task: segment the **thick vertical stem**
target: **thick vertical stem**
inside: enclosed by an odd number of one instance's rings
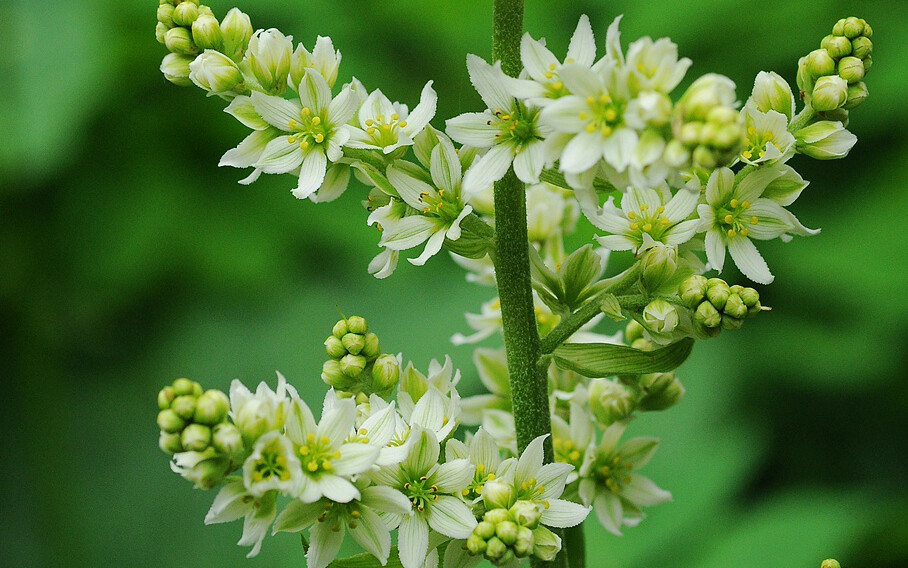
[[[583,522],[582,524],[564,530],[563,542],[567,557],[567,562],[570,568],[585,568],[585,537],[583,529]]]

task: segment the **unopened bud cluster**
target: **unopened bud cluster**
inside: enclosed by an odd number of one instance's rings
[[[675,139],[666,146],[666,161],[670,164],[679,167],[690,160],[695,166],[712,169],[730,164],[739,153],[745,137],[744,125],[738,112],[734,107],[736,98],[734,83],[725,77],[712,74],[707,74],[695,81],[684,94],[676,107],[673,122]]]
[[[178,378],[170,385],[163,388],[158,395],[158,405],[160,410],[157,417],[157,423],[161,430],[159,445],[162,451],[172,454],[188,451],[203,452],[210,447],[220,454],[233,455],[242,449],[242,439],[235,426],[226,421],[230,407],[228,397],[221,391],[212,389],[204,392],[200,384],[185,378]]]
[[[844,118],[839,111],[846,111],[858,107],[868,96],[868,91],[863,79],[872,66],[872,29],[864,20],[856,17],[842,18],[833,27],[832,33],[823,38],[820,48],[811,52],[799,61],[798,83],[801,90],[802,98],[816,110],[822,113],[833,113],[826,118]]]
[[[517,501],[511,508],[497,508],[486,511],[482,519],[476,526],[464,545],[471,554],[483,556],[497,566],[502,566],[515,560],[528,557],[534,553],[536,539],[533,532],[540,527],[541,512],[538,505],[529,501]]]
[[[389,395],[397,384],[400,376],[400,365],[397,356],[381,353],[378,336],[370,331],[366,320],[359,316],[353,316],[336,322],[331,335],[324,341],[327,355],[331,358],[324,363],[321,376],[324,382],[338,391],[353,396],[362,394],[367,396],[374,393],[384,397]]]
[[[737,330],[742,326],[745,318],[753,317],[766,308],[761,305],[758,292],[752,288],[735,285],[729,286],[723,279],[694,275],[684,280],[680,285],[679,294],[683,302],[693,310],[697,329],[709,337],[717,335],[723,329]]]

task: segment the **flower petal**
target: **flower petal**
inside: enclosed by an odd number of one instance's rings
[[[327,171],[327,158],[323,151],[316,150],[311,150],[304,157],[301,167],[298,186],[291,192],[297,199],[304,199],[308,197],[321,187],[325,179]]]
[[[623,523],[623,508],[620,498],[608,491],[603,491],[598,495],[594,501],[594,508],[601,525],[608,531],[618,536],[622,535],[620,528]]]
[[[261,156],[254,166],[266,173],[286,173],[294,170],[302,164],[304,155],[298,144],[289,142],[285,136],[280,136],[268,142]]]
[[[449,495],[440,495],[437,500],[431,503],[427,510],[427,520],[432,529],[444,535],[456,538],[467,538],[472,532],[477,522],[470,508],[460,500]]]
[[[660,488],[648,478],[637,474],[631,474],[629,482],[622,485],[620,493],[622,497],[637,506],[652,506],[671,501],[671,493]]]
[[[341,456],[332,462],[334,472],[342,476],[359,474],[367,470],[374,464],[378,457],[380,449],[374,445],[362,443],[347,443],[342,445],[339,449]]]
[[[442,137],[432,152],[430,160],[430,170],[433,181],[439,189],[443,189],[447,191],[454,191],[460,184],[462,177],[462,171],[460,162],[456,151],[452,143],[449,139]]]
[[[749,238],[738,235],[730,239],[728,245],[730,254],[736,265],[739,268],[743,275],[755,282],[762,284],[770,284],[774,279],[765,261],[753,243]]]
[[[358,511],[361,515],[356,521],[355,526],[351,526],[350,533],[354,540],[368,552],[377,558],[382,565],[386,564],[390,551],[390,534],[388,529],[377,514],[370,509],[362,506]]]
[[[291,121],[299,121],[301,108],[295,103],[289,100],[279,97],[268,95],[254,90],[251,94],[251,100],[255,111],[267,122],[274,127],[286,132],[290,132],[289,125]]]
[[[424,518],[420,515],[413,515],[405,518],[398,529],[399,549],[400,561],[404,568],[422,568],[428,552],[428,527]]]
[[[272,534],[279,532],[299,532],[307,528],[317,521],[318,517],[324,512],[324,504],[319,502],[305,503],[299,500],[293,500],[285,507],[277,517],[273,527]]]
[[[316,482],[321,492],[330,500],[340,503],[346,503],[360,498],[360,493],[352,483],[346,479],[336,475],[327,474],[323,474]]]
[[[420,101],[409,114],[406,119],[407,125],[404,130],[411,138],[415,137],[418,133],[422,131],[435,115],[437,107],[437,94],[432,86],[433,81],[428,81],[424,87],[421,93]]]
[[[362,495],[360,501],[363,505],[382,512],[403,515],[409,515],[412,510],[412,504],[401,492],[387,486],[374,485],[362,490]]]
[[[433,484],[437,486],[441,492],[448,493],[454,493],[458,492],[468,485],[472,479],[475,471],[475,466],[466,459],[461,458],[450,461],[440,465],[436,471],[432,475]]]
[[[454,140],[460,143],[480,148],[491,147],[496,141],[496,136],[500,130],[489,123],[492,119],[492,115],[487,112],[479,113],[473,112],[462,114],[446,121],[446,133]]]
[[[467,172],[464,178],[462,190],[464,194],[471,195],[484,190],[503,177],[513,162],[514,154],[511,148],[504,144],[496,144],[483,156],[474,162]]]
[[[518,486],[524,482],[536,476],[542,466],[543,458],[543,445],[548,433],[536,438],[530,442],[520,455],[515,473],[515,485]]]
[[[506,111],[511,109],[515,102],[513,97],[508,92],[504,74],[499,64],[491,65],[481,58],[470,53],[467,57],[467,66],[471,82],[488,108],[493,111],[499,110]]]
[[[562,171],[570,173],[580,173],[589,170],[603,157],[603,138],[599,132],[589,132],[583,131],[574,136],[565,147],[560,159],[560,167]]]
[[[711,267],[720,273],[723,269],[726,252],[726,247],[723,239],[718,230],[710,229],[705,236],[705,248],[707,259]]]
[[[390,227],[387,227],[383,233],[379,243],[382,246],[395,250],[402,250],[412,248],[426,241],[437,229],[437,223],[431,219],[418,215],[412,215],[399,220]]]
[[[568,501],[560,499],[548,500],[549,506],[543,510],[541,520],[543,524],[551,527],[564,528],[575,526],[583,522],[590,512],[590,508]]]
[[[571,38],[565,62],[569,64],[572,60],[578,64],[586,66],[591,66],[594,62],[596,49],[595,40],[589,19],[584,13],[580,18],[577,26]]]
[[[544,153],[544,143],[540,140],[534,140],[525,145],[522,149],[519,150],[514,159],[513,165],[515,173],[519,179],[525,183],[538,183],[540,174],[543,168],[545,160]]]
[[[345,532],[343,523],[340,523],[339,530],[335,531],[331,523],[316,523],[310,533],[311,540],[309,548],[306,554],[307,564],[307,568],[325,568],[333,561],[340,549],[344,536]]]
[[[314,114],[318,114],[331,103],[331,91],[324,77],[315,69],[311,68],[307,68],[298,91],[302,107],[310,109]]]

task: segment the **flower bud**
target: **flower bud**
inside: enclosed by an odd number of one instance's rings
[[[696,307],[703,299],[706,293],[708,279],[701,275],[692,275],[683,281],[679,287],[679,294],[682,301],[688,306],[692,308]]]
[[[861,36],[852,40],[852,55],[860,59],[864,59],[868,56],[872,54],[872,41],[867,37]]]
[[[620,303],[613,293],[604,295],[599,298],[599,308],[601,312],[615,321],[622,321],[628,318],[623,313]]]
[[[348,353],[341,340],[333,335],[327,338],[324,343],[326,350],[328,356],[334,359],[339,359]]]
[[[706,296],[709,302],[718,310],[722,310],[731,292],[728,285],[724,280],[717,278],[710,278],[707,282]]]
[[[657,244],[646,251],[641,259],[642,271],[642,281],[645,288],[649,291],[655,291],[673,276],[677,269],[677,248],[673,246],[663,246]]]
[[[193,394],[194,390],[194,386],[193,381],[187,378],[178,378],[173,382],[172,386],[175,396],[188,395]]]
[[[174,27],[165,33],[165,46],[173,53],[185,55],[194,55],[198,53],[198,48],[192,40],[190,31],[186,28],[182,27]]]
[[[210,15],[200,15],[192,24],[192,34],[193,40],[198,47],[202,49],[209,49],[220,50],[223,43],[223,38],[219,23],[215,17]]]
[[[811,104],[813,108],[819,111],[830,111],[839,108],[846,102],[848,93],[846,80],[837,75],[821,77],[817,80],[812,92]]]
[[[638,406],[641,410],[650,411],[664,410],[678,403],[683,397],[685,390],[683,386],[673,373],[657,373],[653,374],[641,375],[639,383],[646,394],[640,401]]]
[[[246,52],[246,56],[253,74],[264,89],[269,92],[274,93],[282,92],[286,87],[289,75],[292,50],[291,39],[287,37],[278,30],[273,28],[268,30],[259,30],[252,35]]]
[[[209,445],[211,438],[211,429],[207,426],[200,424],[190,424],[183,429],[181,436],[181,442],[184,449],[190,451],[203,451]]]
[[[339,320],[334,326],[332,330],[332,334],[338,339],[342,339],[349,331],[346,320]]]
[[[489,560],[496,561],[503,558],[508,551],[507,545],[498,538],[497,537],[493,537],[487,541],[485,555]]]
[[[488,481],[484,484],[482,494],[483,500],[488,510],[484,516],[484,520],[497,524],[510,519],[507,509],[510,505],[514,494],[514,490],[511,484],[496,479]]]
[[[841,568],[840,563],[835,559],[825,559],[821,564],[820,568]]]
[[[661,334],[671,333],[677,326],[679,322],[679,315],[677,309],[670,303],[662,299],[657,299],[650,302],[644,309],[642,314],[643,322],[647,328],[656,333]]]
[[[228,57],[217,51],[208,48],[190,64],[190,78],[196,85],[205,90],[217,94],[228,93],[243,81],[243,75],[236,63]]]
[[[747,287],[742,289],[738,294],[745,305],[749,308],[751,308],[759,304],[759,295],[758,291],[753,288]]]
[[[196,20],[199,14],[199,9],[197,3],[187,2],[182,2],[177,5],[172,13],[172,20],[175,25],[189,27]]]
[[[832,35],[839,36],[844,36],[844,25],[847,18],[840,18],[833,27]]]
[[[858,106],[869,96],[869,92],[864,82],[857,82],[859,83],[852,84],[848,86],[848,97],[846,102],[842,108],[846,110],[850,110]]]
[[[737,120],[738,114],[735,110],[730,107],[724,106],[717,106],[709,111],[707,115],[707,122],[713,124],[720,125]]]
[[[864,71],[864,76],[868,73],[872,66],[872,57],[868,55],[868,56],[863,59]]]
[[[663,160],[672,167],[682,167],[690,158],[690,153],[684,146],[681,140],[675,139],[669,141],[663,153]]]
[[[485,541],[491,538],[495,535],[495,529],[496,523],[491,521],[483,520],[477,524],[477,525],[474,529],[473,533]]]
[[[362,349],[361,354],[370,360],[374,359],[381,354],[380,346],[378,336],[374,333],[369,332],[364,337],[364,345]]]
[[[223,47],[223,53],[235,61],[240,61],[248,46],[253,30],[249,16],[241,11],[237,8],[233,8],[226,15],[220,24]]]
[[[706,328],[718,328],[721,324],[721,315],[717,308],[713,304],[708,301],[703,301],[697,308],[695,312],[695,320]]]
[[[815,78],[834,74],[836,69],[836,62],[826,49],[819,48],[813,51],[808,54],[806,59],[807,71]]]
[[[705,120],[710,110],[717,106],[733,106],[735,99],[735,85],[729,78],[716,74],[706,74],[695,81],[682,96],[678,105],[684,119],[689,120]]]
[[[368,327],[367,323],[365,319],[359,316],[352,316],[345,321],[347,325],[349,333],[362,334],[366,334],[368,331]]]
[[[187,56],[174,53],[169,53],[163,58],[160,69],[165,78],[172,83],[179,86],[190,86],[193,84],[189,77],[190,73],[190,64],[193,60],[195,56]]]
[[[197,400],[195,396],[191,395],[183,395],[175,398],[171,405],[171,409],[175,411],[179,417],[185,420],[190,420],[194,414]]]
[[[628,343],[632,343],[637,340],[643,337],[644,328],[640,323],[635,320],[631,320],[627,325],[625,329],[625,339]]]
[[[728,298],[723,309],[723,313],[732,317],[740,319],[746,317],[748,309],[739,295],[733,293]]]
[[[842,32],[844,36],[850,39],[856,38],[862,34],[865,26],[864,21],[856,17],[847,17],[842,27]]]
[[[157,398],[158,402],[159,409],[163,410],[164,409],[169,408],[171,404],[175,397],[174,390],[172,386],[164,386],[159,393]]]
[[[509,510],[510,515],[518,525],[531,529],[535,529],[539,524],[541,517],[540,507],[530,501],[522,500],[516,502]]]
[[[561,548],[561,540],[545,526],[540,526],[533,532],[534,540],[534,548],[533,553],[534,557],[544,561],[552,561],[557,555]]]
[[[365,344],[365,340],[363,335],[352,333],[346,333],[342,339],[342,344],[348,353],[355,355],[359,355],[361,352]]]
[[[722,328],[732,331],[736,330],[741,328],[743,324],[743,319],[734,317],[729,315],[723,314],[721,318],[721,322]]]
[[[827,35],[821,42],[821,48],[822,48],[828,51],[830,56],[836,59],[849,55],[852,50],[851,42],[847,38],[839,36]]]
[[[179,433],[186,425],[185,421],[172,409],[164,409],[159,412],[157,416],[157,424],[162,431],[169,433]]]
[[[511,521],[505,521],[497,524],[496,527],[496,536],[503,542],[508,545],[513,545],[516,541],[518,532],[518,528],[517,524]]]
[[[845,129],[840,122],[826,121],[819,121],[795,132],[796,146],[797,151],[817,159],[835,159],[845,157],[857,141],[857,136]]]
[[[523,558],[528,556],[532,553],[535,541],[532,529],[525,527],[519,527],[516,541],[513,545],[514,554],[519,558]]]
[[[218,453],[229,456],[237,455],[242,451],[244,446],[241,433],[235,425],[228,423],[220,423],[214,427],[212,434],[211,445]]]
[[[473,555],[479,555],[483,554],[486,550],[487,545],[485,540],[479,536],[475,532],[469,536],[466,541],[466,546],[468,551]]]
[[[864,76],[864,65],[862,61],[856,57],[848,56],[839,60],[837,69],[839,76],[846,80],[849,83],[858,83]]]
[[[602,378],[598,378],[591,381],[588,388],[589,402],[590,407],[596,419],[604,426],[608,426],[629,416],[635,408],[635,402],[633,394],[628,388],[617,382]]]
[[[696,145],[701,140],[701,134],[704,124],[700,122],[690,122],[683,125],[680,131],[679,138],[682,143],[691,146]]]
[[[181,441],[181,435],[178,433],[170,433],[161,431],[159,438],[159,448],[164,452],[172,455],[173,454],[183,451],[183,447]]]
[[[646,338],[641,337],[631,342],[630,346],[635,349],[643,351],[650,351],[655,348],[654,344]]]
[[[698,166],[710,169],[717,167],[720,163],[707,146],[701,145],[695,148],[692,155],[693,162]]]
[[[155,29],[155,37],[157,41],[163,45],[165,43],[165,39],[166,33],[170,28],[162,23],[158,22]]]
[[[350,378],[356,378],[362,373],[367,363],[366,358],[359,355],[348,354],[340,360],[340,368],[343,374]]]
[[[382,354],[375,361],[372,368],[373,386],[373,390],[377,393],[389,392],[398,382],[400,375],[400,364],[396,356],[388,354]]]
[[[166,4],[160,4],[157,9],[157,18],[158,22],[166,26],[168,29],[174,26],[173,15],[175,7],[171,4],[164,3]]]
[[[172,468],[186,479],[194,482],[197,488],[210,489],[219,483],[229,471],[232,463],[230,459],[217,453],[213,448],[208,448],[203,452],[185,452],[175,455]]]
[[[347,390],[355,383],[343,372],[340,361],[331,359],[325,362],[322,369],[321,378],[327,385],[340,390]]]
[[[212,389],[207,391],[197,399],[193,419],[196,422],[209,425],[213,425],[221,422],[225,420],[230,407],[227,395],[219,390]]]

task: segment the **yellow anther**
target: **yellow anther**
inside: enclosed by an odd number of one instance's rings
[[[589,133],[595,132],[596,128],[596,127],[594,124],[590,123],[591,124],[587,124],[586,128],[587,132],[591,132]]]
[[[670,224],[670,219],[664,216],[660,219],[660,222],[661,224],[666,226]]]
[[[559,90],[563,89],[564,85],[563,82],[559,81],[557,81],[553,83],[552,86],[555,90]]]
[[[595,104],[596,100],[593,96],[587,96],[586,99],[586,103],[589,105],[591,105]]]
[[[581,455],[579,451],[578,450],[574,450],[569,454],[569,458],[573,461],[576,461],[580,459]]]
[[[565,59],[565,63],[573,63],[575,61],[574,58],[569,57]]]
[[[290,472],[286,470],[285,470],[280,474],[281,479],[285,481],[290,479]]]
[[[304,445],[299,448],[299,453],[304,456],[308,455],[310,452],[310,448],[306,445]]]
[[[334,459],[339,459],[341,456],[341,454],[339,450],[335,450],[332,455]]]
[[[588,117],[588,113],[584,111],[581,111],[578,116],[582,120],[586,120]]]
[[[740,234],[744,237],[748,236],[749,232],[749,228],[746,228],[746,227],[741,230]]]
[[[323,445],[325,445],[330,444],[331,440],[328,436],[323,435],[319,438],[319,442]]]
[[[368,437],[362,437],[361,440],[362,443],[368,443],[370,442],[370,438]]]
[[[553,73],[549,71],[545,72],[545,77],[547,78],[551,78],[553,77]]]
[[[332,468],[332,464],[330,460],[324,460],[322,463],[322,467],[327,470],[333,469]]]
[[[754,216],[752,216],[750,221],[752,225],[754,225],[758,224],[758,217]]]
[[[761,149],[758,153],[759,158],[760,157],[763,157],[765,154],[765,149]]]
[[[407,122],[406,120],[402,120],[404,121],[400,121],[398,124],[399,127],[406,127],[408,123]]]
[[[733,215],[729,214],[728,214],[724,217],[724,221],[727,225],[728,224],[732,223],[733,219]]]
[[[603,103],[607,103],[611,100],[608,94],[604,93],[599,96],[599,101]]]
[[[383,123],[385,120],[385,118],[383,114],[378,114],[377,116],[376,114],[376,119],[379,123]]]
[[[750,202],[745,200],[741,203],[741,207],[744,209],[746,209],[750,208],[751,204]]]
[[[375,122],[371,119],[367,119],[365,122],[365,125],[368,126],[372,126],[374,123]]]
[[[627,215],[628,219],[632,219],[631,220],[635,219],[637,215],[636,212],[632,211],[629,211]]]
[[[492,473],[491,472],[488,476],[489,481],[490,480],[492,480],[496,479],[496,474]]]
[[[639,223],[633,222],[632,221],[629,225],[629,228],[634,231],[638,230],[639,228]]]
[[[311,124],[316,126],[320,124],[321,124],[321,118],[318,116],[312,117]]]
[[[640,210],[643,211],[647,211],[649,208],[649,204],[645,203],[642,203],[640,206]]]
[[[737,208],[739,204],[739,201],[736,199],[732,199],[731,201],[730,199],[729,205],[733,208]]]
[[[728,237],[731,238],[735,237],[737,233],[736,232],[734,229],[729,229],[727,232]]]
[[[642,226],[644,231],[648,232],[652,229],[652,225],[651,223],[647,223]]]
[[[606,120],[610,121],[614,121],[617,117],[617,112],[614,108],[610,108],[606,110],[605,115]]]
[[[324,135],[320,133],[315,136],[315,142],[317,143],[321,143],[323,142],[325,137],[324,136]]]
[[[304,140],[304,141],[299,144],[301,145],[299,145],[302,150],[306,150],[308,149],[310,145],[308,141]]]
[[[383,226],[379,223],[376,224],[377,229],[381,232],[383,231]]]
[[[528,481],[529,484],[535,486],[535,485],[537,481],[535,477],[531,477]]]
[[[476,472],[481,474],[482,473],[485,471],[485,465],[484,463],[480,463],[476,465]]]
[[[398,113],[394,113],[391,115],[391,119],[396,121],[397,120],[401,117],[400,116]]]
[[[756,133],[756,129],[755,126],[749,126],[747,129],[748,134],[752,135]]]
[[[604,136],[609,136],[612,132],[612,128],[607,125],[601,127],[601,134]]]
[[[661,214],[662,213],[665,211],[665,207],[661,205],[657,207],[656,211]]]
[[[449,417],[445,416],[443,418],[443,425],[446,425],[449,421],[450,420]]]
[[[312,461],[308,462],[306,467],[310,472],[314,472],[318,469],[318,465],[315,461]]]
[[[557,67],[557,63],[552,63],[549,65],[549,69],[551,70],[555,70]]]
[[[461,491],[461,492],[463,496],[467,496],[470,492],[470,489],[468,488],[463,488]]]
[[[376,129],[373,127],[371,127],[367,129],[367,133],[370,135],[374,135],[376,133]]]
[[[281,466],[285,466],[287,465],[287,461],[285,456],[281,455],[279,455],[275,460],[276,463]]]
[[[290,128],[296,128],[300,126],[301,126],[299,122],[294,119],[291,119],[288,124]]]
[[[252,476],[255,482],[256,481],[261,481],[263,480],[263,476],[262,475],[259,471],[255,471]]]
[[[291,135],[287,137],[288,143],[292,144],[296,142],[296,137],[292,135]]]
[[[301,114],[303,115],[307,115],[311,114],[311,110],[307,107],[305,107],[301,110]]]
[[[749,150],[744,150],[741,155],[746,159],[750,159],[752,156],[752,152]]]
[[[315,441],[315,437],[316,438],[314,433],[310,433],[308,434],[307,435],[307,441],[311,442],[310,443]]]
[[[564,447],[568,450],[572,449],[575,445],[573,441],[572,440],[568,440],[564,442]]]

